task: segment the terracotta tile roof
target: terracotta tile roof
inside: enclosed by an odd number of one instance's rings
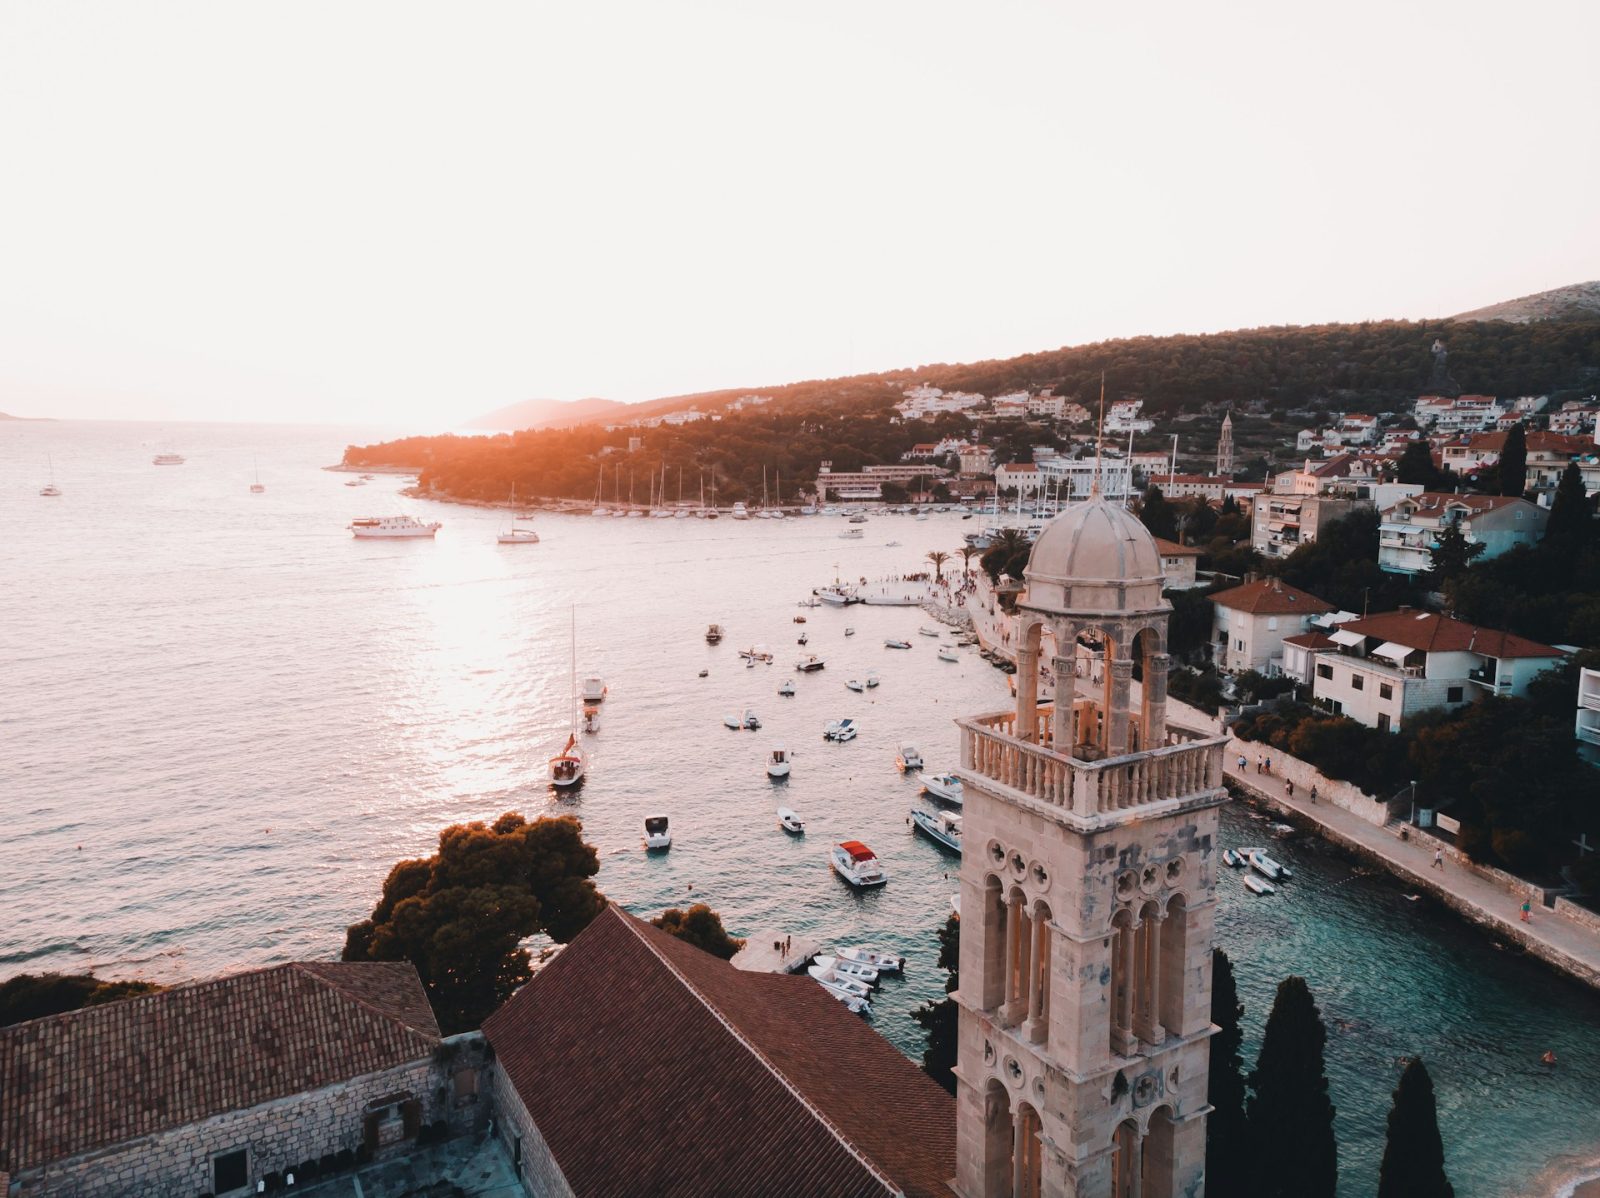
[[[1365,636],[1427,652],[1468,651],[1496,658],[1563,657],[1560,650],[1503,631],[1483,628],[1437,613],[1404,609],[1374,615],[1341,624],[1339,628]]]
[[[1464,506],[1475,514],[1487,512],[1522,503],[1530,508],[1536,508],[1534,504],[1518,497],[1469,493],[1454,494],[1450,493],[1424,492],[1414,496],[1401,499],[1384,511],[1389,512],[1402,508],[1414,511],[1418,515],[1437,517],[1452,506]]]
[[[628,915],[613,905],[485,1024],[483,1031],[577,1198],[650,1194],[654,1198],[740,1193],[817,1198],[904,1194],[918,1198],[946,1198],[954,1171],[955,1103],[930,1078],[807,977],[743,972]]]
[[[1198,557],[1202,551],[1192,546],[1183,545],[1158,537],[1153,537],[1159,553],[1163,556],[1187,556]]]
[[[1310,650],[1318,650],[1338,647],[1327,635],[1319,632],[1309,632],[1293,636],[1283,638],[1283,644],[1292,645]]]
[[[1274,577],[1249,582],[1213,595],[1212,600],[1214,605],[1252,614],[1286,614],[1291,613],[1312,614],[1334,611],[1335,606]]]
[[[1538,431],[1527,434],[1526,447],[1529,453],[1540,452],[1580,456],[1590,451],[1593,447],[1593,443],[1583,436],[1546,431]]]
[[[408,963],[329,963],[280,965],[0,1028],[0,1167],[15,1172],[98,1148],[427,1058],[441,1037],[414,968]]]

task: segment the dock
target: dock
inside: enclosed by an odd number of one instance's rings
[[[811,938],[787,935],[769,930],[762,930],[747,937],[745,945],[731,960],[733,967],[749,972],[794,973],[802,969],[809,960],[821,951],[820,942]]]

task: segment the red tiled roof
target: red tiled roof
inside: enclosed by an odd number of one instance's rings
[[[1450,493],[1424,492],[1417,495],[1401,499],[1385,511],[1393,511],[1403,506],[1413,507],[1419,515],[1437,516],[1451,506],[1464,506],[1475,514],[1492,511],[1515,504],[1524,504],[1531,508],[1538,506],[1518,497],[1469,493],[1454,494]]]
[[[1560,650],[1503,631],[1483,628],[1437,613],[1406,609],[1376,614],[1340,625],[1341,629],[1424,652],[1444,652],[1467,651],[1497,658],[1563,657]]]
[[[1310,650],[1317,650],[1337,647],[1335,642],[1321,632],[1310,632],[1283,638],[1283,644],[1292,645]]]
[[[651,1194],[652,1198],[737,1193],[818,1198],[903,1194],[917,1198],[946,1198],[954,1169],[954,1101],[925,1074],[807,977],[742,972],[612,906],[484,1025],[484,1034],[575,1194],[582,1198]]]
[[[1194,547],[1183,545],[1158,537],[1153,537],[1159,552],[1162,556],[1189,556],[1198,557],[1202,551]]]
[[[1314,614],[1336,610],[1334,606],[1275,577],[1252,581],[1213,595],[1212,600],[1215,605],[1252,614],[1286,614],[1291,613]]]
[[[285,964],[0,1028],[0,1166],[13,1172],[429,1057],[441,1038],[414,967],[409,963],[328,963]]]
[[[1589,451],[1593,444],[1583,436],[1546,431],[1537,431],[1526,435],[1526,445],[1528,452],[1547,452],[1579,456]]]

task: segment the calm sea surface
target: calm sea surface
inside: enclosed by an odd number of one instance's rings
[[[955,764],[955,715],[1005,704],[1005,678],[965,650],[958,665],[937,661],[916,608],[804,609],[824,673],[796,675],[798,600],[824,581],[913,571],[929,549],[954,550],[971,521],[875,517],[861,543],[838,539],[843,521],[821,518],[746,523],[539,516],[540,545],[497,546],[503,513],[403,499],[392,477],[357,488],[322,467],[382,429],[0,422],[0,815],[0,976],[47,968],[174,980],[339,951],[345,926],[367,914],[392,863],[431,851],[443,825],[512,811],[576,813],[602,854],[601,888],[639,915],[702,898],[740,935],[769,929],[897,946],[911,963],[876,1003],[875,1027],[910,1055],[922,1050],[909,1010],[943,990],[934,959],[957,864],[905,824],[918,787],[893,766],[900,741],[919,744],[932,771]],[[1594,1157],[1600,1140],[1600,1002],[1395,887],[1305,843],[1283,848],[1298,877],[1273,899],[1251,899],[1231,874],[1221,882],[1219,932],[1240,973],[1253,1053],[1277,980],[1292,972],[1308,977],[1326,1015],[1345,1195],[1371,1194],[1399,1057],[1421,1052],[1435,1076],[1451,1175],[1461,1196],[1522,1194],[1553,1160]],[[576,604],[579,674],[602,674],[611,689],[582,792],[559,800],[546,784],[544,764],[567,734],[570,612]],[[887,862],[888,888],[858,896],[829,875],[825,847],[844,836],[865,839]],[[344,528],[351,516],[403,512],[445,522],[435,542],[355,542]],[[672,852],[648,857],[638,843],[644,814],[672,815]],[[770,784],[762,761],[777,743],[796,751],[792,781]],[[1259,841],[1262,827],[1237,806],[1224,816],[1226,837]],[[825,721],[857,718],[862,735],[843,747],[821,741]],[[806,838],[788,838],[773,822],[779,802],[809,819]],[[743,669],[736,650],[763,641],[778,653],[776,666]],[[752,706],[765,723],[758,733],[727,731],[720,718]],[[862,697],[843,684],[872,668],[883,685]],[[50,455],[63,497],[39,498]],[[161,450],[185,454],[184,467],[152,467]],[[729,631],[718,648],[702,639],[713,620]],[[910,653],[883,649],[889,635],[911,639]],[[1547,1071],[1537,1057],[1553,1046],[1562,1064]],[[247,492],[257,460],[266,494]]]

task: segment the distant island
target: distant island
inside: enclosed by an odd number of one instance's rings
[[[53,421],[56,418],[46,417],[33,417],[19,416],[4,412],[0,412],[0,421],[39,422]]]

